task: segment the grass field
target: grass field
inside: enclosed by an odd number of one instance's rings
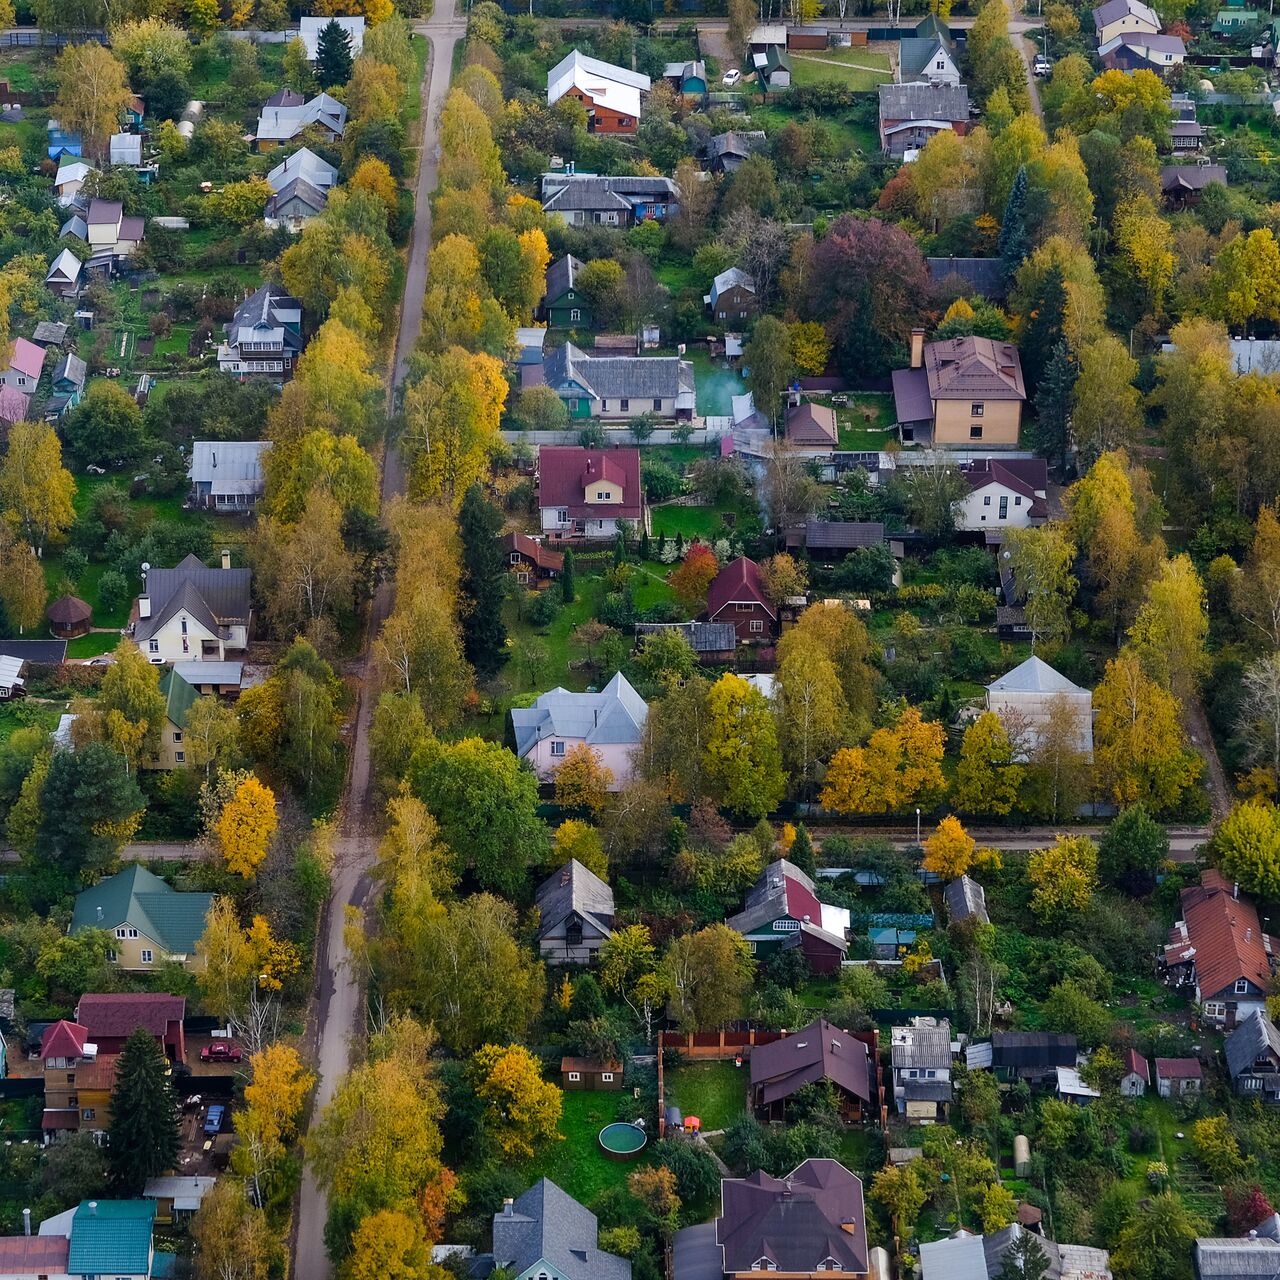
[[[804,52],[791,51],[792,83],[797,87],[807,87],[820,84],[837,83],[856,91],[874,91],[876,86],[893,79],[888,55],[865,49]]]
[[[852,397],[850,406],[836,409],[839,438],[839,447],[843,450],[881,450],[893,435],[892,429],[895,416],[891,397],[886,394],[863,393]]]
[[[652,537],[658,537],[664,533],[669,537],[673,537],[678,533],[683,534],[686,541],[695,537],[705,541],[720,537],[725,529],[722,517],[724,511],[733,509],[696,506],[661,506],[652,508]]]
[[[749,1075],[745,1067],[739,1068],[728,1062],[702,1062],[682,1066],[667,1073],[665,1081],[665,1101],[678,1107],[685,1118],[692,1115],[700,1118],[703,1133],[726,1129],[745,1112]]]
[[[855,112],[823,114],[822,123],[847,143],[865,156],[879,155],[881,150],[875,124],[865,124],[856,118]],[[806,118],[805,114],[776,101],[771,105],[752,107],[751,114],[752,127],[764,129],[772,134],[792,121],[802,121]]]

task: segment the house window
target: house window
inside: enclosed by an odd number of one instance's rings
[[[158,639],[152,638],[149,642],[149,652],[154,653],[158,653],[160,648]]]
[[[970,439],[981,439],[983,434],[983,427],[979,424],[971,424],[969,433]]]
[[[522,584],[528,584],[530,580],[530,574],[526,571],[521,571],[516,574],[517,581]]]
[[[1008,513],[1008,496],[1001,496],[999,504],[999,516],[1002,520],[1007,519]]]
[[[173,733],[173,739],[174,743],[182,743],[182,732],[179,730],[175,730]]]
[[[763,621],[759,620],[752,620],[749,625],[750,632],[755,633],[762,633],[764,629]]]
[[[971,404],[971,417],[982,417],[984,413],[984,404],[980,402]]]
[[[561,524],[565,524],[569,523],[569,511],[566,509],[559,509],[557,512],[557,523]]]
[[[124,927],[118,927],[115,931],[115,936],[120,939],[123,939],[126,935]]]
[[[141,961],[145,964],[150,964],[153,960],[153,951],[150,949],[141,949]]]
[[[1213,1018],[1225,1018],[1226,1010],[1225,1002],[1215,1001],[1211,1001],[1204,1004],[1204,1010],[1206,1017]]]
[[[89,1121],[93,1120],[95,1117],[95,1108],[84,1108],[81,1113],[82,1120]]]
[[[737,602],[735,606],[737,612],[742,613],[747,613],[751,611],[754,606],[748,602]]]
[[[946,65],[943,59],[937,60],[935,69],[938,71],[944,71]]]
[[[177,751],[175,754],[175,761],[180,764],[185,762],[185,751]]]
[[[139,934],[137,928],[128,928],[126,934],[127,938],[134,939],[138,938]]]
[[[1020,495],[1014,497],[1014,506],[1019,508],[1022,504],[1022,498]]]
[[[510,563],[514,565],[521,563],[521,556],[519,552],[512,552],[510,555]]]
[[[107,958],[110,963],[116,963],[118,958],[117,953],[113,950],[108,950],[107,954]]]
[[[1248,992],[1248,981],[1245,979],[1239,979],[1235,982],[1234,991],[1236,995],[1245,994]]]
[[[992,500],[990,495],[985,495],[983,501],[984,507],[990,507]]]
[[[609,500],[609,493],[606,491],[598,491],[596,493],[596,500],[601,502]]]
[[[580,322],[581,318],[581,313],[580,309],[575,308],[570,310],[570,316],[571,322]]]
[[[609,1083],[613,1082],[614,1078],[614,1073],[610,1072],[601,1072],[601,1078],[602,1082]]]
[[[552,757],[563,757],[565,754],[565,743],[562,741],[553,741],[551,744],[551,753]]]
[[[572,1071],[568,1073],[568,1078],[570,1082],[579,1082],[581,1078],[580,1073]]]
[[[181,634],[185,636],[188,630],[187,620],[184,615],[180,620],[180,626]]]
[[[662,407],[662,399],[656,396],[653,400],[653,409],[656,411],[661,411]]]
[[[620,401],[620,409],[623,411],[629,411],[629,398],[622,398]]]

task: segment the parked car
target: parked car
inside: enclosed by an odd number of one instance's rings
[[[203,1132],[208,1136],[216,1136],[221,1130],[225,1114],[225,1104],[210,1104],[203,1128]]]
[[[722,78],[722,85],[730,87],[737,85],[741,79],[741,73],[739,69],[734,68],[726,71]]]
[[[1037,77],[1046,77],[1050,75],[1052,70],[1050,61],[1045,54],[1040,54],[1035,57],[1033,65],[1033,74]]]
[[[229,1042],[217,1041],[203,1048],[200,1053],[200,1060],[204,1062],[225,1062],[240,1063],[244,1054],[239,1046]]]

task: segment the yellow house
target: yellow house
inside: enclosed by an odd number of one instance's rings
[[[1026,394],[1018,350],[1010,343],[972,336],[925,344],[923,329],[912,330],[911,368],[894,371],[892,377],[897,420],[903,443],[975,450],[1016,448]]]
[[[195,688],[171,667],[161,679],[160,690],[166,700],[166,716],[157,753],[142,762],[145,768],[170,770],[188,767],[184,738],[188,712],[200,696]]]
[[[99,1054],[86,1028],[73,1021],[61,1020],[47,1028],[41,1043],[45,1095],[42,1128],[48,1141],[63,1134],[80,1131],[105,1132],[110,1126],[110,1106],[118,1054]]]
[[[215,894],[178,891],[140,865],[133,864],[77,895],[70,932],[94,928],[106,931],[112,938],[112,959],[121,970],[149,972],[165,961],[177,961],[195,973],[204,969],[204,958],[196,950]]]
[[[1139,0],[1108,0],[1093,11],[1097,43],[1101,46],[1124,34],[1158,34],[1161,30],[1160,20],[1154,10]]]

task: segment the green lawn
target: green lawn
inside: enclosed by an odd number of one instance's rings
[[[856,91],[874,91],[877,85],[889,82],[892,78],[888,55],[863,49],[853,50],[831,50],[800,53],[792,50],[792,84],[798,87],[809,87],[821,84],[837,83]]]
[[[604,585],[600,578],[579,573],[577,577],[576,600],[561,609],[548,627],[537,627],[529,622],[516,620],[514,604],[507,604],[506,619],[511,637],[517,650],[526,651],[532,645],[540,646],[547,658],[535,671],[518,656],[504,668],[515,693],[540,692],[557,685],[576,691],[584,691],[592,680],[591,673],[585,669],[572,670],[569,665],[571,658],[581,657],[569,638],[574,629],[594,616]]]
[[[67,704],[63,702],[51,703],[26,698],[20,701],[0,703],[0,740],[5,740],[17,728],[34,725],[50,731],[56,728],[60,714],[65,710]]]
[[[12,90],[21,93],[33,91],[38,88],[38,65],[41,59],[42,51],[37,48],[15,48],[3,52],[0,56],[0,80],[5,81]]]
[[[560,1129],[563,1139],[525,1165],[523,1171],[531,1181],[547,1176],[569,1194],[590,1207],[604,1190],[623,1184],[631,1171],[647,1161],[645,1155],[634,1161],[618,1161],[607,1158],[598,1147],[597,1135],[603,1126],[621,1117],[629,1120],[634,1113],[635,1103],[628,1092],[564,1092]]]
[[[89,658],[114,651],[120,642],[120,636],[113,632],[93,632],[87,635],[75,638],[68,642],[67,657],[78,659]]]
[[[683,534],[686,540],[696,537],[705,541],[720,537],[726,529],[721,518],[723,511],[731,509],[699,506],[668,505],[652,507],[652,538],[665,534],[672,538],[678,533]]]
[[[703,1133],[726,1129],[746,1111],[747,1091],[750,1077],[747,1067],[735,1067],[732,1062],[700,1062],[679,1067],[667,1073],[665,1079],[665,1101],[678,1107],[685,1118],[692,1115],[699,1117]]]
[[[865,124],[858,120],[853,112],[826,114],[822,115],[822,123],[842,139],[865,156],[878,156],[881,152],[877,131],[874,124]],[[806,115],[777,101],[767,105],[753,107],[750,113],[752,126],[773,133],[793,121],[803,122]]]
[[[746,392],[745,384],[736,372],[713,361],[708,351],[701,347],[693,347],[688,349],[684,358],[695,367],[697,411],[702,415],[729,416],[732,411],[732,396]]]
[[[839,447],[843,450],[882,450],[888,440],[894,438],[893,427],[895,418],[892,399],[888,394],[862,393],[852,397],[850,406],[836,409],[839,438]]]

